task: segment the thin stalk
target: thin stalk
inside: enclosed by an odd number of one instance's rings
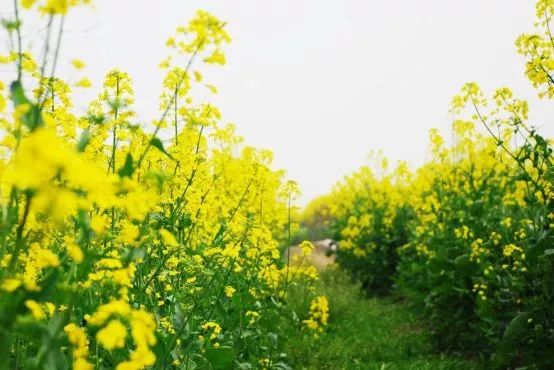
[[[288,202],[288,224],[287,226],[288,230],[288,249],[291,245],[291,205],[292,191],[289,191]],[[284,291],[286,296],[288,288],[289,282],[290,260],[290,248],[288,253],[287,254],[287,268],[285,280],[285,287]]]
[[[174,134],[175,146],[179,145],[178,144],[178,91],[177,86],[174,93]]]
[[[64,29],[65,20],[65,16],[62,16],[60,22],[59,32],[58,32],[55,51],[50,76],[55,76],[55,74],[59,57],[61,46]]]
[[[21,21],[19,15],[19,8],[18,1],[20,0],[14,0],[13,3],[14,3],[14,7],[15,15],[17,26],[16,30],[17,38],[18,57],[17,72],[17,81],[21,82],[22,78],[22,44],[21,29],[20,31],[21,25]]]
[[[117,123],[119,107],[120,82],[119,75],[116,80],[116,95],[115,99],[116,103],[114,111],[114,122],[112,130],[112,145],[111,164],[112,174],[115,174],[116,160],[116,156],[117,134]]]
[[[117,133],[117,124],[119,108],[120,82],[120,78],[121,77],[117,76],[116,81],[116,98],[115,96],[116,102],[114,112],[113,134],[112,143],[112,155],[111,159],[112,165],[112,174],[115,174],[116,160]],[[115,206],[111,210],[111,231],[113,235],[115,226]]]
[[[543,188],[529,175],[527,171],[523,165],[520,161],[519,158],[514,155],[495,134],[490,128],[484,119],[472,96],[471,100],[478,117],[486,129],[493,138],[498,146],[499,146],[515,161],[522,171],[528,175],[530,181],[535,185],[538,190]]]
[[[50,82],[52,82],[53,76],[54,78],[60,51],[63,35],[65,16],[62,16],[56,42],[56,44],[53,61],[52,62],[52,67],[50,73]],[[40,106],[40,110],[42,111],[46,102],[46,98],[43,99],[43,95],[45,94],[45,91],[41,89],[40,94],[37,101]],[[52,93],[53,95],[53,90]]]
[[[136,168],[139,168],[147,154],[152,145],[152,139],[154,139],[161,128],[162,124],[170,110],[172,104],[168,104],[161,116],[158,122],[159,122],[155,129],[154,133],[152,135],[151,139],[148,143],[147,146],[139,158],[137,162]],[[191,66],[201,47],[204,43],[200,43],[195,50],[191,56],[188,62],[182,77],[178,81],[175,91],[178,91],[184,81]]]
[[[47,63],[48,56],[50,45],[50,38],[52,27],[54,16],[51,14],[49,17],[47,25],[45,41],[44,42],[43,58],[40,73],[41,79],[44,78],[44,75]]]
[[[547,31],[551,45],[553,48],[554,50],[554,38],[553,38],[549,22],[550,20],[548,17],[547,11],[545,7],[544,15]]]
[[[25,207],[23,213],[22,219],[16,230],[16,236],[15,249],[10,262],[10,270],[12,270],[15,264],[18,259],[18,255],[23,243],[23,234],[24,228],[26,224],[30,210],[31,200],[32,198],[29,196],[26,197]]]

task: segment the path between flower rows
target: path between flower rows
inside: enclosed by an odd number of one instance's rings
[[[289,338],[288,346],[294,369],[448,369],[474,369],[479,368],[477,364],[453,355],[444,355],[433,351],[430,338],[417,314],[410,309],[407,302],[397,298],[388,297],[368,298],[336,264],[325,264],[317,290],[329,298],[330,312],[329,324],[325,333],[316,341],[300,336]],[[313,260],[318,261],[327,258],[323,252],[315,250]]]

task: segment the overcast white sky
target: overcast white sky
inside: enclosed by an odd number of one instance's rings
[[[434,126],[447,131],[451,121],[448,111],[451,98],[466,81],[478,81],[487,92],[504,85],[512,87],[518,95],[531,99],[533,115],[549,135],[554,135],[553,125],[548,126],[545,118],[554,116],[553,102],[537,102],[534,91],[523,76],[523,61],[515,52],[514,41],[518,34],[531,30],[534,18],[534,1],[510,0],[154,0],[96,0],[96,10],[86,9],[70,15],[62,55],[61,76],[72,76],[66,62],[77,56],[89,63],[87,74],[99,89],[104,72],[115,66],[128,71],[134,79],[139,116],[146,122],[155,117],[161,74],[156,67],[166,53],[164,42],[178,25],[185,24],[198,7],[208,10],[227,22],[233,42],[227,50],[228,65],[205,74],[220,90],[214,101],[223,113],[224,121],[235,123],[248,144],[271,149],[275,154],[275,167],[287,169],[289,177],[299,181],[304,194],[302,202],[329,191],[333,183],[365,163],[370,150],[381,150],[392,159],[404,159],[416,167],[425,160],[428,130]],[[10,11],[11,0],[0,0],[2,11]]]

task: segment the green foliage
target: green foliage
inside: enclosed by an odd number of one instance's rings
[[[476,353],[493,360],[491,366],[516,366],[527,363],[543,368],[553,356],[554,340],[554,275],[552,249],[553,202],[551,196],[552,183],[533,164],[543,167],[551,166],[551,156],[532,162],[506,151],[493,139],[480,137],[469,124],[461,122],[454,128],[460,144],[450,149],[439,147],[434,149],[436,158],[422,168],[407,182],[401,182],[390,175],[377,177],[364,168],[349,178],[334,192],[336,208],[333,226],[339,241],[339,262],[371,293],[383,293],[383,287],[394,285],[397,292],[407,297],[422,309],[436,348],[443,350],[459,350]],[[551,155],[551,150],[541,149],[536,156]],[[524,312],[528,320],[516,319]],[[529,137],[529,141],[546,142]]]
[[[368,298],[364,296],[358,284],[353,284],[347,274],[339,270],[324,272],[316,288],[319,294],[325,294],[330,299],[330,316],[328,329],[315,342],[310,335],[291,335],[286,344],[286,352],[290,354],[292,367],[296,369],[473,369],[479,368],[479,363],[458,357],[434,352],[431,341],[426,329],[420,322],[421,317],[404,302],[391,298]],[[295,300],[302,302],[300,294]]]
[[[162,140],[157,137],[153,137],[151,140],[151,145],[170,158],[173,159],[173,158],[170,153],[165,150]]]
[[[383,288],[394,284],[397,291],[407,297],[423,310],[437,348],[479,353],[490,360],[493,367],[515,367],[524,365],[541,368],[548,367],[554,355],[554,268],[552,254],[554,247],[554,162],[552,140],[542,137],[528,121],[528,107],[525,101],[515,98],[508,88],[497,89],[491,99],[487,99],[476,83],[467,83],[453,100],[454,112],[461,113],[469,108],[473,110],[470,120],[455,120],[452,127],[453,144],[449,147],[435,129],[431,131],[431,160],[412,174],[406,174],[401,165],[391,174],[385,164],[375,170],[364,167],[338,184],[331,196],[334,205],[332,226],[339,241],[339,262],[372,293],[383,293]],[[548,14],[554,13],[554,7],[548,4]],[[476,125],[482,126],[485,136],[476,129]],[[550,22],[550,14],[544,22]]]

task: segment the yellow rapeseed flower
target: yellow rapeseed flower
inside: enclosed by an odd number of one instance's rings
[[[118,348],[122,348],[125,344],[125,340],[127,336],[127,330],[125,326],[118,320],[111,320],[108,324],[97,333],[96,337],[98,341],[102,346],[108,350],[112,350]]]

